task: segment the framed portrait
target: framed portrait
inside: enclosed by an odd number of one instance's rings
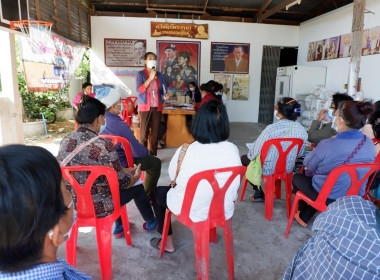
[[[340,38],[339,36],[335,37],[334,37],[323,40],[323,48],[322,59],[326,60],[330,59],[334,59],[337,58],[338,55]]]
[[[349,57],[351,56],[351,51],[352,37],[352,33],[348,33],[340,36],[340,41],[338,57],[340,58]]]
[[[248,100],[249,90],[249,75],[243,75],[239,74],[241,75],[233,75],[232,88],[232,100],[244,100],[244,101]]]
[[[140,39],[118,39],[104,38],[104,56],[105,65],[109,67],[145,67],[144,60],[144,56],[146,52],[146,40]]]
[[[223,85],[223,90],[221,90],[225,93],[227,100],[230,100],[230,96],[231,84],[232,76],[231,74],[219,73],[215,73],[214,76],[214,81],[215,81]]]
[[[215,42],[211,42],[210,67],[210,73],[222,72],[234,74],[236,73],[243,74],[249,74],[249,65],[250,43],[231,43]]]
[[[380,51],[380,40],[379,35],[380,31],[380,27],[378,26],[379,27],[374,27],[363,31],[362,56],[367,55],[378,54]]]
[[[180,90],[188,90],[190,82],[195,82],[198,86],[200,74],[200,53],[201,45],[199,41],[175,41],[157,40],[157,58],[158,70],[164,75],[165,83],[169,89]]]

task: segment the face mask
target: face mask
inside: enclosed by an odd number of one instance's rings
[[[275,109],[274,114],[275,119],[280,120],[280,119],[277,115],[278,111],[276,110]]]
[[[68,232],[63,235],[64,241],[65,241],[69,240],[71,235],[73,225],[75,222],[76,216],[77,214],[77,212],[74,207],[73,211],[73,215],[72,224]]]
[[[103,117],[105,121],[104,125],[101,125],[100,129],[98,134],[101,134],[104,130],[106,127],[106,118]]]
[[[334,118],[333,114],[333,110],[331,109],[329,109],[327,115],[330,120],[333,120]]]
[[[338,129],[335,125],[335,121],[336,117],[333,117],[332,124],[331,128],[337,131],[338,133]]]
[[[151,69],[154,67],[155,68],[156,68],[157,62],[156,60],[148,60],[147,63],[147,67]]]
[[[194,91],[196,89],[194,88],[189,88],[190,91]]]
[[[119,113],[121,114],[123,111],[123,103],[120,103],[120,108],[121,106]]]

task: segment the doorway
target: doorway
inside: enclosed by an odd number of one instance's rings
[[[262,66],[261,71],[260,99],[259,110],[259,122],[269,124],[273,122],[274,103],[277,68],[280,67],[290,66],[293,65],[297,65],[298,48],[296,47],[263,46]]]

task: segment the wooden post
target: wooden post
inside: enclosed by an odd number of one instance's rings
[[[348,81],[347,87],[348,95],[353,97],[355,100],[362,99],[361,97],[357,98],[357,86],[360,68],[360,64],[362,48],[363,31],[364,19],[364,12],[366,4],[366,0],[354,0],[353,12],[352,33],[351,56],[349,68],[349,72]]]

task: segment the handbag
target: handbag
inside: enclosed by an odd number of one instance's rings
[[[253,185],[257,186],[260,191],[260,188],[261,183],[262,175],[261,154],[258,154],[255,159],[251,161],[247,167],[246,173],[245,175],[247,180],[253,184]],[[294,121],[288,130],[283,137],[285,138],[289,133],[293,127],[294,125]]]
[[[169,184],[170,187],[175,188],[176,184],[176,180],[178,176],[180,169],[181,166],[188,148],[191,145],[188,143],[184,143],[182,147],[178,157],[176,173],[175,177]]]

